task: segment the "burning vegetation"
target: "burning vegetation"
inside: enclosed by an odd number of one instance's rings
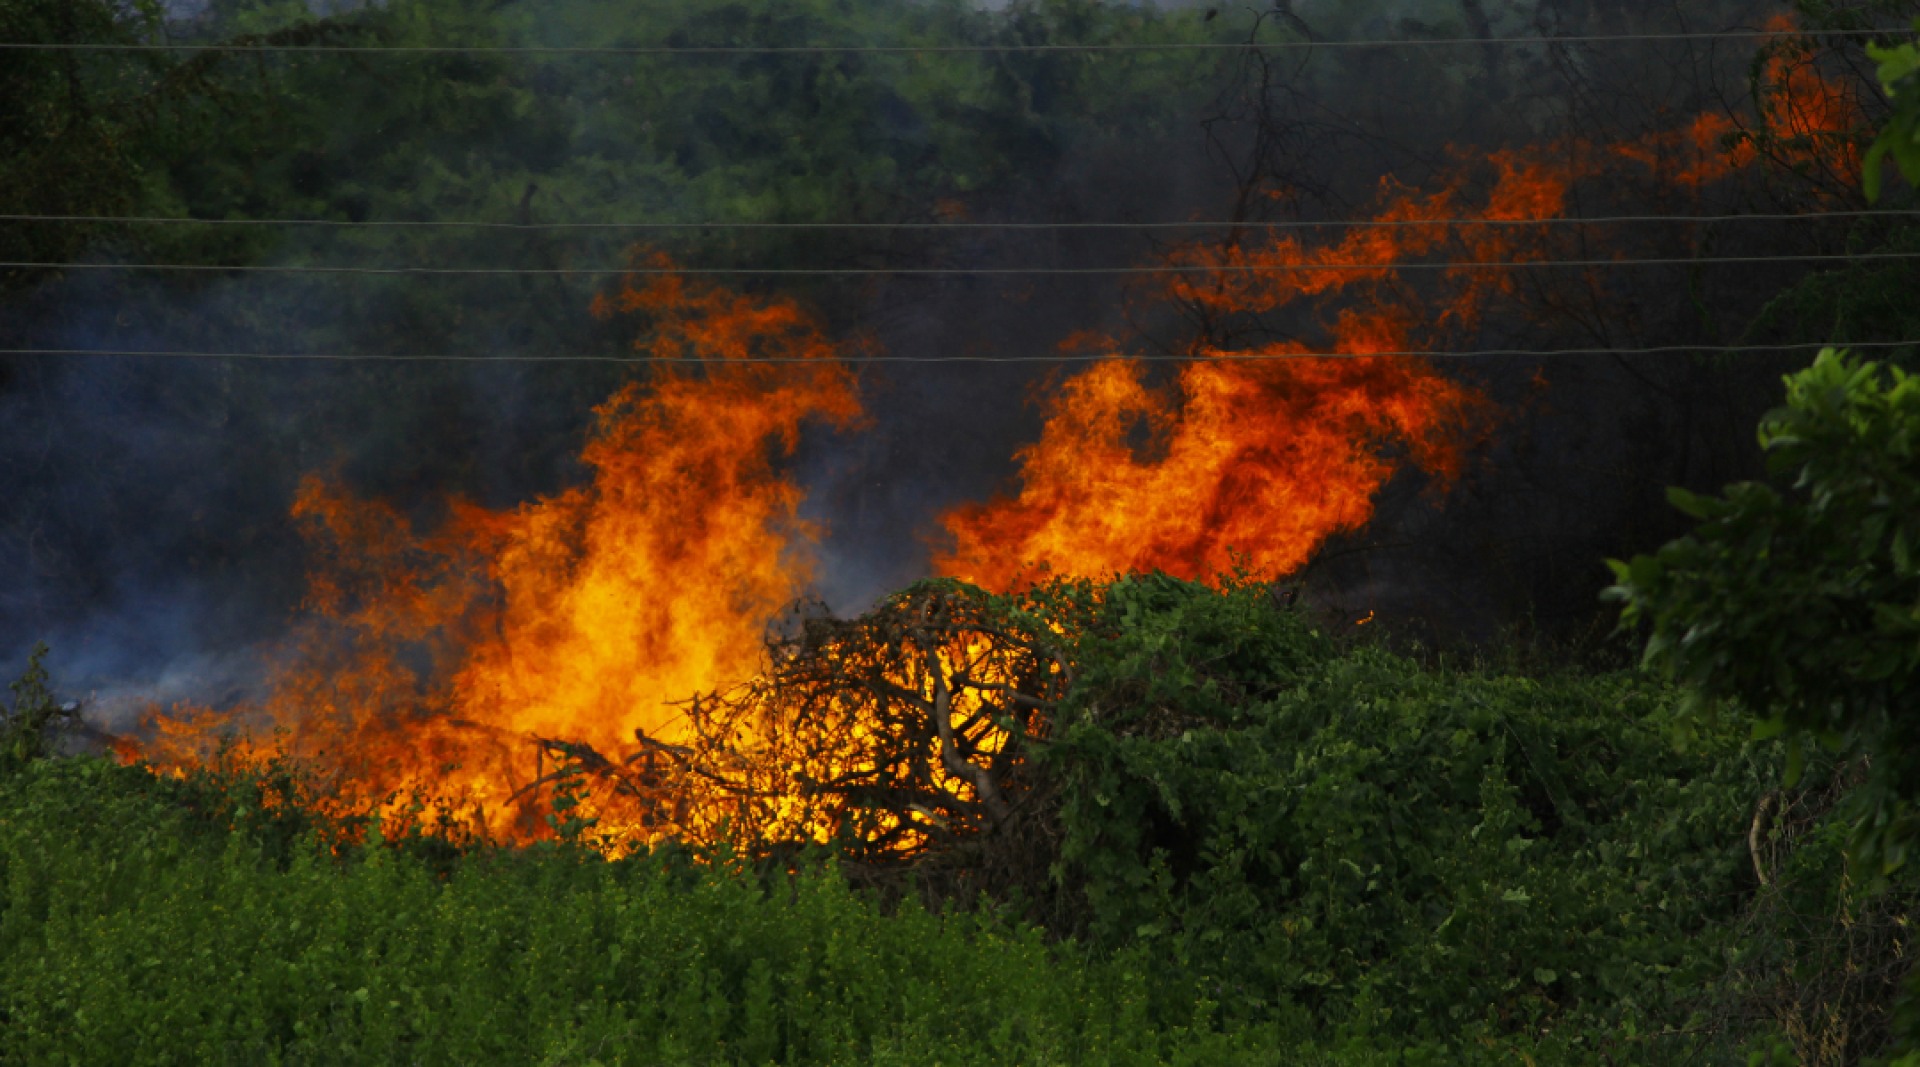
[[[844,618],[816,599],[837,557],[807,498],[819,446],[914,423],[921,408],[889,409],[875,342],[838,326],[858,284],[887,306],[902,282],[819,283],[820,311],[772,286],[726,287],[672,271],[683,250],[631,249],[633,270],[592,298],[593,329],[637,353],[640,370],[600,396],[569,482],[536,462],[477,497],[370,493],[346,465],[304,471],[287,512],[305,547],[304,600],[255,700],[151,710],[131,737],[82,736],[77,704],[56,704],[37,652],[0,723],[0,1053],[188,1044],[245,1058],[783,1063],[1157,1062],[1763,1063],[1858,1063],[1912,1036],[1912,872],[1865,890],[1846,818],[1906,850],[1913,825],[1897,766],[1867,746],[1809,753],[1755,744],[1745,722],[1646,672],[1572,669],[1515,640],[1498,668],[1404,653],[1404,617],[1384,603],[1339,615],[1297,596],[1309,565],[1351,556],[1362,535],[1450,524],[1438,537],[1497,536],[1435,517],[1526,482],[1541,468],[1490,479],[1543,424],[1521,402],[1631,424],[1600,389],[1563,393],[1546,362],[1442,359],[1592,344],[1650,410],[1716,368],[1659,350],[1726,345],[1709,305],[1737,320],[1805,274],[1803,249],[1899,231],[1883,219],[1819,222],[1776,240],[1731,204],[1796,224],[1854,206],[1873,87],[1835,76],[1826,43],[1793,36],[1764,45],[1750,67],[1752,114],[1675,108],[1548,138],[1518,117],[1490,151],[1421,143],[1423,172],[1363,162],[1338,196],[1287,178],[1332,165],[1277,110],[1272,54],[1221,60],[1263,77],[1231,229],[1130,261],[1159,268],[1106,304],[1130,329],[1074,333],[1061,370],[1032,384],[1033,425],[1001,491],[915,516],[926,576]],[[1766,546],[1754,562],[1685,540],[1619,569],[1618,597],[1647,596],[1703,559],[1724,559],[1727,587],[1693,598],[1703,626],[1651,647],[1711,649],[1711,630],[1762,642],[1766,685],[1786,685],[1798,650],[1868,647],[1807,638],[1815,610],[1770,627],[1786,540],[1746,538],[1725,504],[1679,492],[1709,538]],[[1832,531],[1802,540],[1845,589],[1812,591],[1887,639],[1863,700],[1897,698],[1913,627],[1887,607],[1914,589],[1902,539],[1892,568],[1865,571]],[[1790,399],[1865,438],[1902,402],[1913,383],[1824,354]],[[1412,60],[1502,102],[1518,69],[1477,3],[1461,3],[1484,57],[1476,74]],[[811,105],[861,73],[853,58],[795,43],[813,78],[767,85]],[[1045,113],[1046,50],[996,60],[1022,115]],[[918,263],[977,239],[946,235],[856,248],[832,263]],[[583,274],[537,227],[534,185],[518,200],[532,278]],[[1834,526],[1879,554],[1891,496],[1869,485]],[[888,147],[917,137],[907,99],[842,93],[853,112],[889,114]],[[742,120],[715,155],[798,140],[784,111],[762,129]],[[761,233],[714,256],[786,272]],[[1012,5],[1005,26],[1025,33],[1069,7]],[[926,201],[948,223],[981,206],[945,187]],[[1614,456],[1632,426],[1554,468]],[[1313,31],[1285,2],[1254,21],[1289,20],[1309,44]],[[1723,302],[1712,288],[1752,277],[1753,300]],[[111,744],[121,763],[53,757]],[[1624,461],[1604,477],[1671,484]],[[743,85],[787,61],[726,68]],[[1715,437],[1688,424],[1651,448]],[[1807,707],[1835,707],[1827,669]],[[912,92],[972,100],[937,78]],[[1570,510],[1600,477],[1555,492]],[[1887,580],[1861,611],[1860,574]]]
[[[793,300],[746,295],[664,272],[632,276],[594,302],[596,317],[633,325],[650,372],[598,406],[581,485],[504,512],[453,500],[428,517],[352,496],[327,476],[309,476],[294,508],[313,559],[305,616],[260,706],[219,713],[181,709],[149,715],[139,757],[176,768],[206,760],[223,743],[246,758],[291,757],[317,767],[340,804],[403,819],[411,801],[430,796],[477,837],[521,842],[554,832],[565,810],[610,845],[675,840],[767,850],[833,840],[853,862],[877,865],[1047,837],[1052,787],[1032,763],[1075,676],[1072,642],[1099,625],[1098,581],[1149,571],[1197,581],[1270,581],[1297,572],[1329,538],[1365,527],[1382,486],[1407,471],[1442,496],[1494,430],[1499,412],[1477,385],[1416,354],[1483,339],[1491,316],[1562,318],[1611,299],[1605,271],[1553,264],[1592,258],[1601,227],[1540,225],[1574,218],[1584,188],[1637,183],[1691,196],[1764,158],[1799,166],[1857,162],[1857,107],[1790,44],[1765,55],[1765,122],[1746,132],[1715,115],[1617,144],[1575,140],[1473,156],[1461,150],[1437,189],[1382,182],[1371,219],[1324,241],[1259,227],[1164,249],[1165,282],[1133,299],[1187,324],[1182,347],[1150,357],[1120,338],[1078,334],[1067,347],[1102,359],[1047,381],[1035,398],[1046,419],[1038,439],[1020,452],[1018,489],[941,515],[933,568],[945,577],[892,596],[856,620],[797,610],[769,641],[768,622],[808,592],[819,530],[798,516],[804,491],[782,464],[811,426],[847,433],[862,425],[858,343],[836,342]]]
[[[1849,187],[1863,146],[1863,100],[1818,69],[1818,47],[1790,37],[1755,60],[1762,115],[1749,129],[1718,112],[1629,140],[1599,143],[1584,138],[1478,154],[1455,148],[1439,189],[1418,189],[1382,178],[1371,222],[1348,226],[1332,240],[1304,239],[1288,228],[1238,227],[1223,240],[1178,244],[1160,258],[1173,272],[1130,308],[1136,320],[1171,311],[1184,326],[1182,338],[1156,355],[1178,367],[1169,377],[1122,339],[1078,333],[1063,348],[1110,358],[1083,372],[1053,380],[1039,398],[1048,418],[1041,439],[1021,451],[1018,492],[944,514],[939,570],[998,590],[1038,563],[1068,575],[1097,577],[1154,570],[1199,579],[1245,565],[1271,578],[1295,572],[1332,535],[1358,530],[1371,519],[1376,493],[1397,473],[1411,466],[1443,493],[1498,421],[1493,405],[1473,384],[1412,353],[1472,347],[1488,337],[1488,321],[1592,324],[1632,295],[1617,290],[1604,265],[1558,265],[1632,256],[1641,246],[1621,224],[1577,224],[1582,201],[1607,203],[1603,187],[1648,187],[1660,198],[1698,205],[1703,190],[1766,159],[1771,168],[1810,177],[1829,196]],[[1253,195],[1284,201],[1293,191],[1265,188]],[[1791,20],[1778,19],[1769,28],[1791,32]]]
[[[795,514],[802,494],[774,463],[811,419],[846,427],[859,417],[851,370],[799,308],[653,274],[647,284],[608,296],[595,311],[646,315],[643,350],[659,360],[650,381],[625,387],[597,409],[597,429],[581,455],[593,477],[581,487],[500,514],[454,501],[430,535],[383,503],[352,498],[324,478],[307,479],[294,510],[313,552],[306,625],[277,668],[271,698],[254,713],[254,746],[317,762],[356,803],[423,791],[469,810],[479,831],[515,840],[543,833],[547,751],[654,752],[636,739],[685,740],[684,720],[671,702],[752,676],[759,667],[765,622],[808,587],[812,531]],[[164,762],[201,759],[230,726],[204,712],[188,721],[157,715],[148,756]]]

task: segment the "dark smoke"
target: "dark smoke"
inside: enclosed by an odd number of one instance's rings
[[[261,653],[297,614],[305,565],[286,514],[299,476],[322,470],[430,519],[450,496],[504,508],[574,484],[591,405],[637,370],[567,364],[386,364],[19,356],[0,366],[1,653],[18,665],[36,640],[53,644],[55,674],[118,727],[143,699],[234,703],[256,685]],[[1019,76],[1033,123],[1019,131],[981,130],[976,148],[1020,163],[967,200],[973,221],[1114,221],[1357,216],[1386,174],[1412,187],[1448,174],[1450,144],[1494,147],[1645,133],[1710,108],[1742,109],[1750,43],[1275,54],[1267,70],[1210,66],[1195,76],[1192,95],[1124,130],[1074,126],[1039,60]],[[1679,529],[1660,497],[1668,483],[1707,489],[1756,471],[1750,429],[1793,356],[1718,365],[1683,356],[1554,361],[1490,360],[1459,368],[1496,398],[1507,415],[1469,475],[1443,495],[1409,474],[1387,488],[1374,527],[1331,544],[1307,579],[1312,595],[1341,612],[1394,618],[1433,638],[1485,638],[1518,623],[1570,634],[1595,625],[1602,558],[1647,548]],[[0,347],[297,352],[620,353],[631,340],[587,314],[594,281],[363,282],[241,276],[207,284],[78,271],[0,301]],[[809,438],[793,463],[809,492],[806,514],[828,527],[818,593],[839,611],[854,611],[925,572],[935,515],[1004,487],[1040,417],[1028,397],[1049,371],[1029,365],[878,364],[861,372],[872,425],[858,434]],[[1151,351],[1189,327],[1124,282],[1098,277],[952,277],[811,283],[804,291],[839,334],[868,337],[889,356],[1046,356],[1074,331],[1100,330]],[[543,111],[524,121],[504,115],[487,164],[503,174],[465,206],[500,221],[592,218],[611,203],[543,187],[541,173],[639,136],[605,101],[619,78],[591,66],[488,60],[471,84],[526,84]],[[1605,304],[1553,319],[1512,314],[1491,323],[1468,346],[1725,344],[1802,269],[1729,268],[1625,277]],[[1321,39],[1626,33],[1752,26],[1781,4],[1424,3],[1371,5],[1297,0],[1284,17]],[[708,252],[705,262],[1067,267],[1151,263],[1157,239],[1120,234],[749,242]],[[415,176],[394,177],[368,114],[343,105],[337,123],[267,162],[319,210],[377,216]],[[610,235],[565,248],[547,238],[469,236],[432,246],[297,233],[278,236],[261,262],[412,262],[427,254],[501,266],[614,261],[622,246]],[[1847,234],[1833,225],[1755,224],[1714,232],[1711,255],[1840,249]],[[895,95],[874,100],[868,136],[934,153],[928,120]],[[1805,208],[1803,193],[1750,181],[1717,191],[1707,210]],[[1656,190],[1608,190],[1583,211],[1679,210]],[[757,150],[720,115],[689,107],[712,145]],[[667,193],[637,195],[663,218],[696,217],[708,207]],[[991,18],[1003,30],[1041,17],[1048,5],[1015,4]],[[1676,236],[1654,227],[1636,254],[1672,253]],[[932,219],[932,204],[888,206],[889,218]],[[686,146],[660,165],[700,163]]]

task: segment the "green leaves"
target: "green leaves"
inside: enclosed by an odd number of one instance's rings
[[[0,784],[0,1058],[10,1063],[555,1063],[868,1064],[907,1067],[977,1063],[1206,1065],[1237,1062],[1234,1051],[1264,1049],[1263,1063],[1282,1056],[1273,1033],[1219,1034],[1147,1015],[1147,982],[1133,962],[1095,963],[1049,948],[1035,930],[1001,921],[992,910],[938,917],[907,901],[886,909],[853,893],[831,868],[763,879],[729,864],[689,864],[664,855],[611,862],[540,851],[473,854],[444,875],[403,852],[375,845],[338,856],[309,842],[285,868],[237,834],[200,837],[150,772],[89,761],[44,761]]]
[[[1869,202],[1877,202],[1882,189],[1884,162],[1890,158],[1910,183],[1920,185],[1920,44],[1910,43],[1887,49],[1873,44],[1865,46],[1869,56],[1879,64],[1877,73],[1883,89],[1887,94],[1893,109],[1881,131],[1863,159],[1863,189]],[[1915,28],[1920,31],[1920,20],[1916,20]]]
[[[1710,517],[1710,503],[1681,487],[1676,486],[1667,488],[1667,499],[1675,508],[1694,518],[1704,520]]]
[[[31,1061],[191,1062],[219,1048],[241,1061],[890,1064],[1431,1063],[1587,1062],[1598,1034],[1676,1028],[1722,972],[1753,865],[1745,847],[1755,798],[1772,786],[1777,760],[1730,728],[1699,725],[1685,752],[1666,744],[1677,693],[1643,675],[1517,677],[1431,668],[1375,647],[1343,647],[1251,585],[1216,590],[1154,574],[1098,588],[1058,583],[995,602],[999,617],[1067,630],[1076,685],[1044,752],[1058,785],[1061,895],[1080,904],[1086,940],[1049,947],[1006,900],[939,917],[917,907],[910,892],[882,910],[828,869],[754,874],[726,856],[692,864],[680,849],[614,862],[575,848],[429,850],[407,835],[329,849],[302,823],[294,785],[241,778],[183,782],[96,761],[40,761],[0,781],[0,1049]],[[1342,1035],[1337,1058],[1292,1049],[1307,1032]]]
[[[0,707],[0,773],[16,770],[35,760],[51,755],[53,750],[51,732],[54,720],[66,714],[48,685],[49,674],[43,662],[49,650],[43,642],[35,646],[23,675],[9,686],[13,696],[13,708]]]
[[[1378,1027],[1383,1034],[1456,1035],[1488,1018],[1625,1019],[1710,974],[1716,940],[1697,933],[1730,916],[1742,831],[1759,781],[1731,730],[1703,730],[1684,754],[1665,743],[1676,693],[1638,676],[1531,679],[1430,670],[1376,648],[1341,648],[1255,589],[1210,590],[1155,574],[1128,578],[1108,589],[1106,624],[1078,644],[1079,680],[1050,760],[1066,775],[1061,815],[1065,872],[1086,893],[1088,939],[1109,950],[1145,942],[1199,976],[1227,1019],[1272,1019],[1304,1011],[1325,1024]]]
[[[1682,719],[1710,720],[1715,706],[1728,701],[1755,720],[1755,738],[1790,737],[1789,778],[1802,763],[1801,737],[1872,759],[1875,775],[1896,786],[1888,796],[1910,798],[1920,793],[1920,742],[1909,708],[1920,687],[1920,641],[1914,640],[1920,612],[1920,573],[1912,546],[1920,539],[1920,381],[1895,367],[1859,361],[1829,348],[1806,370],[1788,378],[1786,404],[1765,416],[1757,432],[1771,471],[1787,491],[1751,482],[1732,485],[1717,499],[1674,491],[1669,498],[1702,523],[1694,533],[1614,569],[1618,583],[1607,595],[1623,605],[1623,624],[1645,621],[1651,630],[1643,660],[1693,689]],[[1863,836],[1858,857],[1885,870],[1895,857],[1866,848]],[[1871,812],[1861,811],[1862,825],[1879,824]]]

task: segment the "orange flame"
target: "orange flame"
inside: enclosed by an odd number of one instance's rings
[[[1819,64],[1826,47],[1813,37],[1798,36],[1776,40],[1763,51],[1764,69],[1756,84],[1760,122],[1748,142],[1777,166],[1805,178],[1823,178],[1827,193],[1857,190],[1866,143],[1870,140],[1862,89],[1871,85],[1870,79],[1847,81],[1825,75]],[[1767,29],[1790,33],[1798,29],[1793,16],[1782,14],[1770,19]]]
[[[1685,127],[1607,146],[1614,155],[1641,163],[1663,181],[1695,190],[1763,160],[1779,171],[1796,175],[1801,183],[1814,179],[1813,193],[1830,197],[1857,190],[1867,133],[1867,109],[1858,84],[1828,76],[1819,66],[1824,47],[1811,37],[1785,37],[1764,47],[1754,81],[1757,112],[1748,123],[1723,113],[1704,113]],[[1799,30],[1791,14],[1768,19],[1767,31],[1793,34]]]
[[[1186,355],[1216,361],[1185,363],[1171,386],[1151,387],[1139,362],[1103,364],[1067,380],[1044,402],[1047,418],[1040,440],[1020,452],[1020,487],[1013,495],[953,509],[941,518],[948,543],[934,561],[938,571],[994,588],[1013,588],[1037,565],[1083,578],[1154,569],[1198,579],[1250,565],[1254,573],[1274,577],[1299,568],[1330,535],[1359,528],[1371,518],[1374,495],[1399,466],[1390,456],[1397,450],[1443,486],[1456,477],[1491,412],[1485,398],[1420,357],[1378,355],[1468,340],[1497,304],[1524,319],[1555,300],[1523,301],[1521,264],[1585,258],[1562,227],[1484,225],[1565,218],[1575,186],[1636,165],[1660,186],[1694,192],[1755,162],[1757,140],[1789,168],[1823,158],[1857,174],[1858,145],[1846,139],[1859,107],[1814,65],[1811,45],[1781,47],[1767,60],[1771,120],[1785,132],[1769,141],[1744,132],[1730,119],[1708,114],[1681,128],[1596,148],[1578,139],[1473,158],[1459,151],[1451,185],[1426,194],[1385,179],[1375,218],[1322,245],[1273,229],[1263,238],[1177,248],[1167,264],[1197,270],[1172,275],[1157,298],[1202,327]],[[1265,317],[1289,308],[1305,309],[1322,339],[1313,349],[1297,341],[1235,344],[1235,336],[1272,334]],[[1117,342],[1079,333],[1063,347],[1122,350]],[[1404,267],[1442,256],[1452,266],[1416,279]],[[1606,277],[1590,272],[1578,277],[1587,298],[1605,294]]]
[[[850,371],[812,321],[789,301],[758,301],[667,275],[597,303],[596,314],[639,313],[652,319],[652,333],[639,347],[663,362],[646,385],[630,384],[597,409],[597,428],[582,457],[593,473],[590,483],[502,514],[456,503],[441,530],[423,537],[385,504],[355,499],[320,478],[306,479],[294,509],[318,555],[306,607],[315,617],[282,673],[266,712],[280,732],[274,748],[330,767],[362,802],[416,790],[471,806],[493,834],[519,839],[540,832],[533,791],[545,763],[533,740],[564,739],[613,755],[636,750],[635,732],[671,742],[680,728],[671,702],[752,676],[759,666],[766,621],[806,588],[817,530],[796,516],[802,492],[774,466],[809,419],[847,427],[861,416]],[[177,717],[154,724],[175,742],[149,746],[150,759],[206,747],[208,724]]]
[[[994,588],[1011,588],[1036,563],[1065,574],[1094,577],[1156,569],[1189,579],[1224,574],[1242,565],[1269,576],[1298,569],[1325,538],[1368,522],[1375,493],[1400,465],[1390,452],[1399,451],[1443,484],[1457,475],[1489,409],[1477,391],[1445,377],[1426,359],[1374,354],[1405,352],[1421,337],[1473,329],[1494,297],[1511,292],[1512,271],[1463,265],[1443,272],[1451,291],[1435,308],[1402,282],[1397,265],[1446,250],[1463,263],[1506,263],[1546,258],[1550,250],[1522,228],[1451,226],[1465,208],[1458,187],[1423,195],[1387,180],[1375,224],[1352,227],[1337,243],[1315,246],[1278,230],[1262,240],[1178,249],[1171,262],[1204,271],[1173,275],[1164,297],[1207,323],[1252,318],[1305,302],[1320,313],[1325,350],[1349,356],[1314,356],[1298,341],[1269,342],[1230,352],[1203,337],[1171,387],[1149,387],[1140,361],[1107,362],[1068,380],[1047,404],[1048,421],[1039,441],[1021,452],[1021,489],[1013,496],[955,509],[942,518],[952,546],[934,561],[939,571]],[[1495,173],[1480,214],[1489,219],[1554,218],[1564,207],[1570,176],[1506,151],[1489,159]]]
[[[1327,533],[1360,526],[1371,514],[1371,495],[1396,466],[1372,445],[1387,440],[1403,442],[1421,465],[1444,475],[1457,471],[1463,458],[1452,431],[1475,402],[1471,393],[1416,361],[1367,356],[1350,359],[1279,359],[1256,363],[1188,364],[1174,389],[1149,388],[1136,361],[1104,363],[1068,381],[1049,407],[1049,420],[1040,441],[1021,453],[1023,486],[1017,497],[956,509],[943,520],[956,541],[953,550],[935,561],[939,570],[991,588],[1016,586],[1025,565],[1041,561],[1059,573],[1087,576],[1156,569],[1191,579],[1231,571],[1238,550],[1256,570],[1278,574],[1297,568]],[[1146,455],[1127,440],[1137,425],[1159,431],[1158,455]]]

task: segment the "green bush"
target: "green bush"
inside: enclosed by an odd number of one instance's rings
[[[1909,980],[1902,1005],[1895,992],[1910,969],[1905,948],[1920,883],[1907,859],[1920,826],[1920,717],[1913,715],[1920,665],[1920,378],[1828,349],[1807,369],[1787,379],[1787,403],[1764,418],[1758,434],[1772,473],[1784,486],[1736,483],[1715,499],[1672,490],[1672,502],[1701,521],[1695,532],[1616,568],[1624,620],[1651,623],[1645,659],[1687,686],[1678,727],[1714,729],[1728,707],[1760,737],[1787,736],[1786,786],[1795,786],[1810,738],[1836,753],[1850,781],[1831,803],[1834,816],[1803,852],[1827,862],[1784,879],[1763,898],[1736,974],[1784,1031],[1797,1056],[1812,1062],[1851,1062],[1857,1050],[1920,1048],[1920,986]],[[1844,836],[1861,881],[1857,886],[1845,875],[1834,843]]]
[[[1884,161],[1891,159],[1910,183],[1920,184],[1920,44],[1910,42],[1896,47],[1882,48],[1869,44],[1867,52],[1878,64],[1877,75],[1893,109],[1885,124],[1863,160],[1863,187],[1869,201],[1877,201],[1882,189]],[[1915,19],[1915,29],[1920,32],[1920,19]]]
[[[1090,941],[1109,950],[1139,945],[1178,963],[1229,1018],[1306,1020],[1406,1041],[1679,1024],[1676,1006],[1702,997],[1723,971],[1730,926],[1753,879],[1743,840],[1753,803],[1775,771],[1771,755],[1727,731],[1700,734],[1683,753],[1666,739],[1674,694],[1646,675],[1528,678],[1429,668],[1375,646],[1343,652],[1305,616],[1278,608],[1255,586],[1216,592],[1159,575],[1121,580],[1108,589],[1109,635],[1082,642],[1079,683],[1049,759],[1067,779],[1062,814],[1065,868],[1085,883]]]
[[[51,733],[55,721],[68,713],[57,701],[48,685],[49,673],[43,664],[49,648],[44,644],[38,644],[33,651],[24,675],[9,686],[13,696],[13,708],[0,707],[0,775],[51,754],[53,743]]]
[[[1872,764],[1873,773],[1851,801],[1856,816],[1855,853],[1876,876],[1900,867],[1915,833],[1914,802],[1920,798],[1920,717],[1912,713],[1920,684],[1920,378],[1827,349],[1811,367],[1787,379],[1787,403],[1764,418],[1759,434],[1771,471],[1788,489],[1753,482],[1731,485],[1719,499],[1671,490],[1673,503],[1702,521],[1696,532],[1615,568],[1620,583],[1609,594],[1624,603],[1623,622],[1646,621],[1652,628],[1644,659],[1686,685],[1683,722],[1711,725],[1723,704],[1754,722],[1756,736],[1787,735],[1794,764],[1787,776],[1791,786],[1804,738]]]
[[[942,918],[908,904],[884,917],[825,870],[764,882],[719,865],[697,866],[665,855],[613,862],[557,848],[471,854],[444,874],[373,837],[360,849],[298,848],[284,866],[252,835],[196,831],[197,815],[149,771],[92,760],[38,762],[0,782],[0,1061],[12,1063],[875,1063],[1232,1063],[1277,1039],[1270,1030],[1231,1035],[1194,1032],[1150,1018],[1149,972],[1135,960],[1090,966],[1048,948],[1034,929],[1001,925],[991,911]]]

